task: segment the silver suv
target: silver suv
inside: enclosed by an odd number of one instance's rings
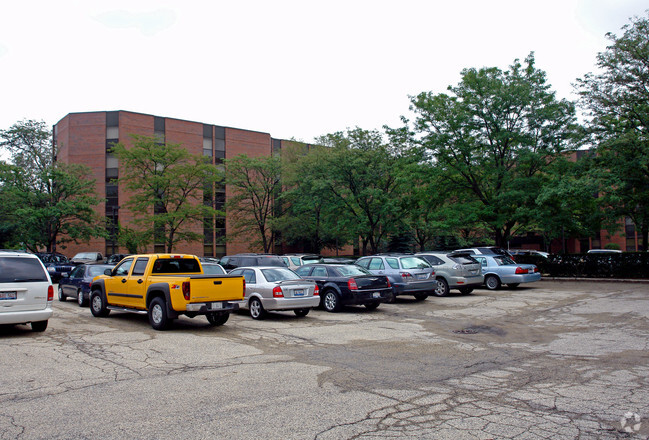
[[[423,300],[438,287],[435,278],[435,272],[430,264],[420,257],[413,255],[376,255],[374,256],[362,257],[357,260],[356,264],[368,270],[375,275],[384,275],[388,277],[393,289],[393,294],[395,297],[399,295],[413,295],[418,300]]]
[[[48,320],[52,315],[52,306],[54,291],[50,277],[40,259],[35,255],[23,252],[5,251],[0,251],[0,324],[31,324],[32,331],[41,332],[47,328]]]
[[[472,292],[474,288],[482,285],[484,278],[481,271],[481,264],[468,253],[452,252],[422,252],[415,255],[420,256],[433,266],[438,284],[435,294],[437,296],[445,296],[449,294],[450,289],[457,289],[463,294],[468,294]]]

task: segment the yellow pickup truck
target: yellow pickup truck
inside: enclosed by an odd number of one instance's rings
[[[228,319],[231,312],[238,309],[238,301],[244,300],[245,282],[243,276],[217,275],[205,275],[199,260],[196,256],[181,254],[144,254],[128,256],[112,269],[107,269],[104,275],[94,278],[91,286],[90,307],[92,314],[97,317],[105,317],[113,310],[148,314],[150,324],[156,330],[163,330],[169,327],[172,321],[182,315],[190,317],[205,315],[210,324],[216,326],[223,325]]]

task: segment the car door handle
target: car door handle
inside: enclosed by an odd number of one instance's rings
[[[137,283],[140,284],[144,283],[143,282],[143,280],[142,279],[138,279]]]

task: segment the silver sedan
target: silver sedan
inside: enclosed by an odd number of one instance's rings
[[[542,278],[537,266],[530,264],[519,264],[515,262],[507,256],[499,255],[472,255],[472,257],[481,263],[485,286],[490,290],[496,290],[500,288],[502,284],[507,284],[510,288],[515,288],[521,283],[537,282]]]
[[[288,268],[280,267],[241,267],[233,270],[228,274],[244,276],[246,286],[246,291],[244,299],[239,307],[248,309],[251,317],[255,319],[263,319],[269,311],[284,311],[291,310],[299,317],[306,316],[312,308],[317,307],[320,301],[318,287],[314,281],[304,279]]]

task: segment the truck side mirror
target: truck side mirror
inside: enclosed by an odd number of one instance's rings
[[[104,274],[104,275],[111,276],[112,272],[112,269],[105,269]]]

